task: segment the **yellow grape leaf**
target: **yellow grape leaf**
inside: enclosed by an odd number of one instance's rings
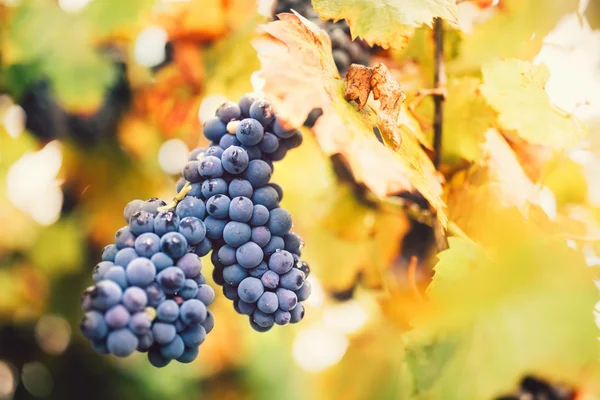
[[[531,372],[578,387],[597,363],[597,331],[591,312],[598,298],[591,271],[586,266],[583,258],[561,241],[530,239],[517,244],[504,246],[495,259],[477,258],[477,266],[464,275],[464,265],[472,262],[474,254],[470,246],[451,246],[437,268],[446,270],[429,292],[433,312],[415,320],[416,328],[430,336],[431,341],[420,341],[414,350],[425,349],[429,351],[416,351],[419,363],[412,363],[412,371],[419,374],[424,369],[437,372],[424,386],[416,389],[425,397],[443,400],[485,399],[494,398],[514,386],[523,375]],[[412,352],[413,343],[409,341],[408,352]],[[440,337],[446,338],[446,343],[436,341]],[[503,241],[505,237],[499,236],[497,241]]]
[[[114,31],[133,26],[137,26],[136,22],[138,22],[151,11],[153,6],[157,2],[154,0],[128,0],[126,1],[91,1],[83,10],[81,17],[87,20],[96,33],[104,34],[111,33]]]
[[[348,102],[344,99],[345,83],[340,78],[332,58],[330,41],[326,33],[300,15],[280,14],[278,20],[262,26],[264,34],[255,40],[254,44],[262,64],[261,76],[264,80],[264,91],[273,102],[281,117],[292,126],[300,126],[313,108],[321,108],[323,112],[313,129],[322,150],[329,155],[340,154],[347,161],[356,181],[363,184],[377,196],[382,197],[405,190],[411,192],[418,191],[428,200],[444,226],[446,219],[442,209],[444,205],[441,199],[441,187],[437,173],[432,163],[420,146],[418,139],[407,128],[392,136],[401,137],[400,148],[396,151],[382,145],[373,134],[373,121],[377,125],[385,125],[385,121],[369,107],[359,111],[356,105]],[[402,126],[395,129],[402,130]]]
[[[497,114],[486,102],[479,90],[480,81],[476,78],[468,77],[450,79],[447,86],[448,94],[444,115],[444,134],[442,138],[442,161],[453,164],[461,160],[474,161],[481,155],[480,146],[485,139],[485,134],[489,128],[493,127],[496,120]]]
[[[481,65],[500,57],[502,58],[513,57],[530,60],[539,52],[545,35],[552,30],[560,18],[566,14],[577,10],[579,0],[546,0],[542,3],[538,0],[500,0],[497,5],[488,10],[493,15],[487,21],[474,25],[473,31],[469,34],[464,34],[458,49],[458,58],[447,65],[449,73],[477,72]],[[539,8],[543,5],[543,11]]]
[[[515,130],[517,134],[530,143],[544,145],[558,150],[564,149],[577,143],[587,134],[587,130],[583,124],[573,116],[560,111],[553,106],[547,93],[545,87],[550,75],[548,68],[544,65],[534,65],[528,62],[514,59],[494,62],[483,67],[484,84],[480,87],[483,94],[492,107],[499,112],[499,121],[501,126],[506,129]]]
[[[353,37],[359,37],[368,42],[371,46],[378,45],[386,49],[391,47],[400,48],[406,45],[414,27],[418,27],[424,24],[431,25],[434,18],[438,17],[457,23],[457,5],[455,0],[385,0],[381,1],[365,0],[313,0],[313,6],[322,18],[337,20],[345,19],[350,26]]]

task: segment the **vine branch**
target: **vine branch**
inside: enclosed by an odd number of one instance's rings
[[[434,99],[434,123],[433,127],[434,133],[434,140],[433,145],[435,154],[433,162],[436,168],[439,168],[441,153],[443,126],[443,104],[445,100],[445,95],[443,90],[446,86],[447,76],[446,78],[444,51],[444,35],[443,22],[441,18],[436,18],[434,22],[435,55],[434,78],[434,88],[437,92],[432,94]]]

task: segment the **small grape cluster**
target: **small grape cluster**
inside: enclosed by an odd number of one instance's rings
[[[275,14],[287,12],[288,14],[292,9],[319,26],[328,33],[332,44],[332,54],[336,65],[341,75],[344,75],[352,63],[368,65],[370,57],[370,48],[367,43],[361,40],[352,40],[348,24],[344,20],[336,22],[321,20],[319,16],[312,7],[310,0],[278,0],[275,9]]]
[[[126,205],[123,216],[129,225],[117,230],[114,243],[105,247],[102,253],[102,261],[94,268],[92,276],[95,284],[87,289],[82,298],[82,306],[85,312],[80,328],[99,353],[125,357],[136,351],[147,352],[149,360],[156,368],[165,366],[173,359],[183,363],[189,363],[197,357],[200,345],[214,326],[214,317],[206,308],[214,301],[215,291],[207,284],[201,271],[202,265],[200,258],[193,252],[205,242],[206,230],[198,209],[187,208],[181,212],[174,212],[161,199],[154,198],[146,201],[134,200]]]
[[[178,184],[178,191],[189,185],[190,190],[176,208],[192,207],[203,202],[206,214],[204,220],[207,238],[212,241],[212,260],[215,267],[213,275],[215,282],[223,286],[224,295],[233,301],[236,311],[250,316],[250,324],[256,331],[267,331],[275,324],[283,325],[300,321],[304,315],[304,307],[299,302],[308,298],[311,288],[306,279],[310,267],[299,258],[303,242],[296,234],[290,232],[292,220],[289,212],[278,205],[284,194],[278,185],[270,182],[274,161],[282,160],[288,150],[302,144],[301,131],[285,129],[277,118],[269,101],[261,99],[253,94],[245,94],[238,103],[227,102],[218,108],[216,115],[204,123],[204,134],[212,143],[208,148],[193,150],[182,174],[182,178]]]

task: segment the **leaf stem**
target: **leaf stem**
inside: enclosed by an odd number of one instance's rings
[[[445,89],[447,77],[446,78],[444,51],[444,30],[442,18],[436,18],[434,22],[435,55],[434,78],[434,90]],[[433,95],[435,108],[434,115],[434,141],[433,145],[435,154],[433,162],[436,168],[439,168],[441,153],[442,140],[443,122],[443,103],[445,99],[444,91],[439,91]]]

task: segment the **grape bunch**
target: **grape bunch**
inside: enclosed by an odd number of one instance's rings
[[[332,46],[332,54],[336,65],[341,75],[344,75],[352,63],[368,65],[370,57],[370,48],[367,43],[361,40],[352,40],[349,26],[344,20],[336,22],[321,20],[319,16],[312,7],[310,0],[278,0],[275,7],[275,14],[286,12],[289,13],[293,9],[301,15],[316,24],[327,32],[331,40]]]
[[[206,253],[203,246],[207,246],[203,206],[186,208],[182,212],[169,208],[163,200],[153,198],[146,201],[136,200],[129,202],[124,210],[124,217],[128,224],[117,231],[114,244],[107,245],[102,252],[102,260],[94,269],[92,275],[95,285],[88,288],[82,298],[82,306],[85,313],[80,326],[82,333],[99,353],[125,357],[131,355],[134,351],[147,352],[150,363],[157,367],[166,366],[172,359],[187,364],[197,357],[200,345],[214,326],[214,317],[206,308],[214,301],[215,291],[207,284],[201,271],[202,263],[196,252]]]
[[[279,185],[270,182],[274,162],[282,159],[289,150],[301,144],[302,138],[301,131],[285,129],[277,118],[270,102],[251,94],[245,94],[238,103],[227,102],[218,108],[216,115],[204,123],[204,135],[213,142],[208,148],[193,150],[176,189],[181,192],[188,184],[189,190],[177,209],[190,207],[194,204],[204,204],[206,236],[212,243],[213,252],[211,258],[215,267],[213,274],[215,282],[223,286],[224,296],[233,301],[236,311],[249,316],[251,326],[258,331],[267,331],[275,324],[283,325],[300,321],[304,315],[304,307],[299,303],[309,297],[311,288],[306,279],[310,267],[299,258],[303,242],[296,234],[290,232],[292,220],[289,212],[279,206],[283,193]]]

